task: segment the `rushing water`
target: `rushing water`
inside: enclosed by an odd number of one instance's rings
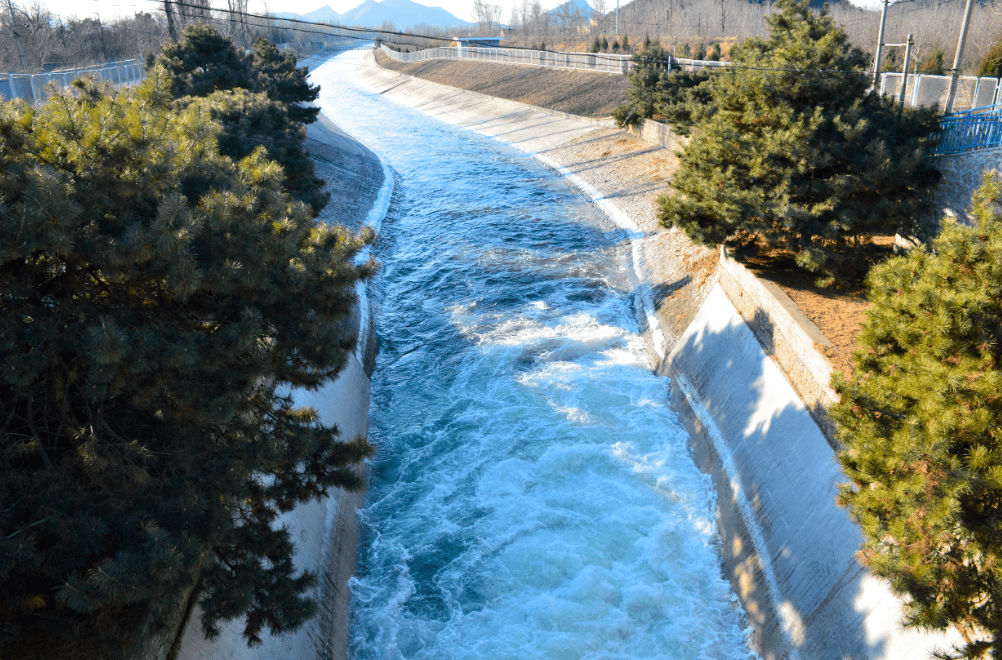
[[[373,381],[372,436],[379,448],[363,518],[365,541],[352,591],[351,654],[358,659],[704,658],[751,658],[733,592],[721,575],[710,482],[691,462],[685,435],[669,405],[666,380],[653,375],[634,321],[629,243],[586,198],[526,155],[398,106],[357,86],[347,65],[332,60],[313,73],[325,113],[387,160],[397,174],[397,189],[376,252],[383,267],[374,288],[380,353]]]

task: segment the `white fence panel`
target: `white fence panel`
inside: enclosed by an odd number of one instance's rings
[[[44,102],[48,95],[46,90],[49,83],[61,87],[69,87],[75,78],[90,75],[113,84],[124,84],[141,80],[144,76],[141,62],[137,59],[96,67],[91,67],[46,73],[28,74],[0,74],[0,80],[5,80],[8,84],[0,86],[0,97],[8,99],[22,99],[30,103]],[[8,88],[10,96],[7,96]]]
[[[410,53],[403,53],[392,50],[384,44],[381,49],[393,59],[403,62],[414,62],[432,59],[465,59],[623,74],[630,70],[633,64],[631,55],[582,53],[475,47],[441,47]],[[950,77],[930,74],[908,74],[904,100],[907,107],[937,106],[943,111],[949,98]],[[990,105],[1000,102],[999,79],[962,76],[958,80],[952,111],[956,112]],[[691,71],[730,66],[730,62],[708,61],[673,57],[671,66]],[[900,97],[903,73],[886,72],[881,75],[879,91],[895,99]]]

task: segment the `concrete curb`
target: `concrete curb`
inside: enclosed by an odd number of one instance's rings
[[[766,659],[819,660],[922,658],[958,639],[901,628],[902,605],[886,585],[854,560],[862,538],[857,527],[834,501],[843,478],[829,444],[810,412],[835,399],[828,385],[831,369],[815,347],[827,342],[789,299],[722,253],[714,275],[720,279],[696,305],[688,326],[677,338],[663,332],[657,315],[651,315],[645,302],[639,305],[647,341],[662,361],[657,372],[670,376],[673,404],[690,431],[693,456],[717,487],[723,567],[740,600],[753,629],[752,647]],[[357,73],[388,97],[447,121],[498,139],[551,163],[545,153],[595,130],[588,123],[555,118],[544,111],[380,70]],[[576,176],[571,178],[622,226],[637,226],[603,192]],[[635,266],[643,282],[644,263],[640,232],[631,229]],[[762,342],[750,329],[756,325],[769,342]],[[569,171],[554,162],[561,174]]]
[[[834,426],[828,416],[828,410],[838,399],[830,384],[833,368],[817,349],[832,347],[831,343],[778,285],[756,277],[742,265],[729,256],[725,247],[720,248],[720,285],[759,341],[764,351],[777,362],[833,449],[838,450]]]

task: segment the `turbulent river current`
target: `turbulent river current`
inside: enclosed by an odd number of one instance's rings
[[[378,313],[379,358],[373,379],[371,435],[378,448],[362,520],[363,548],[352,584],[350,654],[355,659],[739,659],[752,658],[734,593],[721,574],[714,517],[715,492],[688,455],[686,436],[670,406],[666,380],[653,375],[634,317],[629,239],[569,183],[522,152],[432,119],[366,90],[353,77],[348,54],[319,66],[311,79],[322,86],[319,102],[327,115],[388,162],[396,176],[396,190],[375,251],[382,268],[369,293]]]

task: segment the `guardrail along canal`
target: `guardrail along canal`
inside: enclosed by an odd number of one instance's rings
[[[690,460],[686,436],[669,405],[666,380],[654,376],[634,319],[629,242],[596,207],[557,175],[523,153],[434,120],[356,87],[348,54],[323,64],[312,75],[325,113],[390,163],[397,176],[397,189],[375,253],[383,266],[370,294],[378,310],[379,359],[373,379],[372,436],[378,446],[362,528],[364,541],[352,589],[350,654],[356,658],[519,658],[670,658],[741,659],[750,657],[735,596],[720,569],[712,487]]]

